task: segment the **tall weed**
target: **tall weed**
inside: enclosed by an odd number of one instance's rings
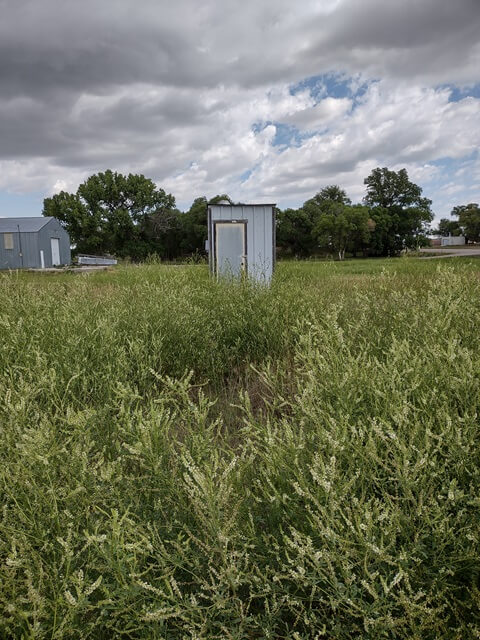
[[[3,499],[0,517],[0,631],[6,637],[31,638],[392,638],[480,638],[479,593],[479,519],[480,283],[475,262],[449,265],[399,261],[281,265],[272,288],[211,282],[204,267],[128,266],[110,274],[45,278],[13,274],[0,277],[0,425],[0,478]]]

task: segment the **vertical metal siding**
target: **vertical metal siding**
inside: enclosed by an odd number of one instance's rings
[[[4,234],[0,232],[0,269],[18,268],[17,259],[19,262],[19,249],[18,234],[14,233],[13,236],[13,242],[14,248],[11,250],[4,249]]]
[[[208,229],[210,242],[213,237],[213,224],[219,220],[247,220],[247,263],[249,275],[260,281],[269,281],[273,273],[275,249],[274,245],[275,231],[273,226],[274,222],[274,213],[272,205],[236,205],[232,206],[222,205],[209,205],[210,212]],[[209,244],[214,252],[215,247]],[[209,258],[213,262],[214,255]],[[211,263],[212,272],[213,267]]]
[[[45,266],[47,268],[52,267],[51,238],[59,238],[60,258],[61,265],[69,265],[71,262],[70,239],[68,234],[63,228],[58,220],[52,218],[38,233],[39,237],[38,256],[38,262],[40,262],[40,250],[44,250]]]
[[[37,238],[38,233],[17,233],[12,233],[14,249],[9,250],[4,248],[4,240],[3,233],[0,233],[0,269],[16,269],[26,267],[35,267],[40,266],[40,256],[36,259],[38,243]]]
[[[40,257],[38,249],[38,233],[21,233],[22,245],[22,250],[24,261],[24,267],[39,268],[40,266]]]

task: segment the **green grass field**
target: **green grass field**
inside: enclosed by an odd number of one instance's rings
[[[423,260],[406,259],[280,263],[271,289],[213,282],[204,266],[131,266],[89,275],[0,274],[0,637],[32,639],[76,638],[231,639],[276,638],[459,639],[480,638],[480,262],[473,259]]]

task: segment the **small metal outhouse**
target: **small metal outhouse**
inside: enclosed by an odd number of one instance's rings
[[[208,242],[210,271],[217,276],[230,276],[237,277],[243,274],[262,282],[269,282],[273,273],[275,262],[275,204],[232,204],[226,200],[217,203],[208,205]]]

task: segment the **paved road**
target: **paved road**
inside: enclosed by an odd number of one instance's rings
[[[422,254],[442,254],[440,255],[426,255],[424,259],[442,258],[446,258],[464,256],[480,256],[480,245],[475,247],[436,247],[422,248],[421,250]]]

